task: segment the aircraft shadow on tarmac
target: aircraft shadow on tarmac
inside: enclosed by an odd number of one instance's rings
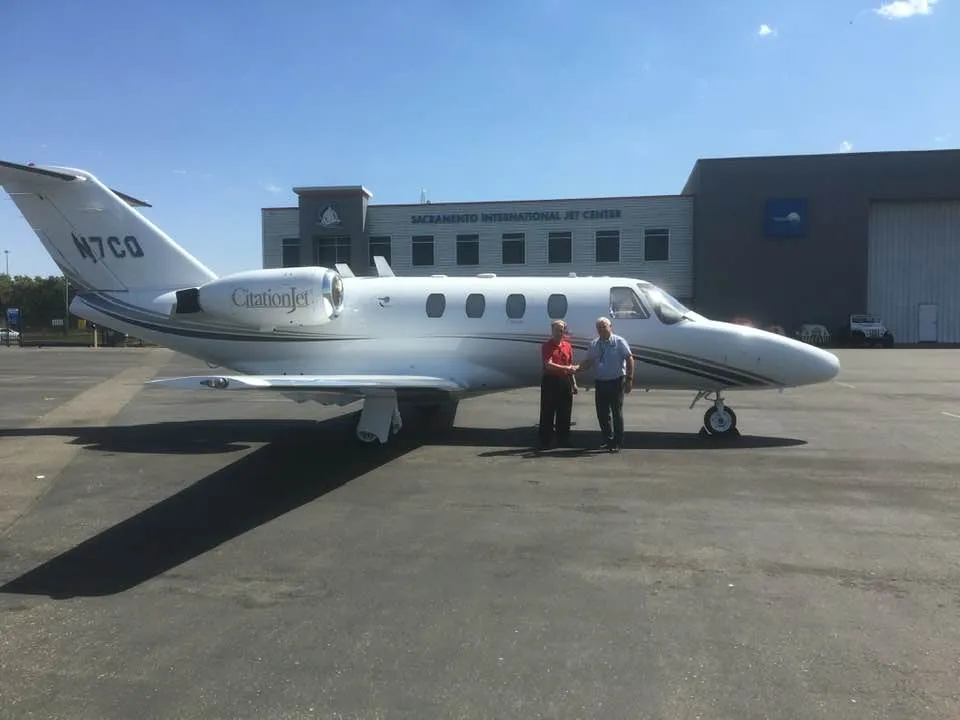
[[[327,442],[335,446],[341,456],[346,443],[356,445],[352,431],[358,413],[349,413],[325,421],[261,419],[214,419],[160,422],[140,425],[112,426],[85,426],[0,429],[0,437],[72,437],[71,443],[107,453],[170,454],[203,454],[230,453],[248,449],[253,444],[300,441],[310,445]],[[376,449],[378,454],[395,447],[405,450],[423,446],[455,446],[502,449],[478,453],[484,457],[532,452],[537,442],[537,426],[532,424],[508,428],[480,428],[456,426],[435,432],[405,420],[404,429],[386,447]],[[711,439],[698,432],[687,433],[627,430],[624,437],[623,450],[690,450],[770,448],[803,445],[807,442],[796,438],[744,435],[729,439]],[[596,429],[575,430],[571,432],[571,447],[548,451],[544,454],[589,452],[600,439]],[[314,453],[308,447],[304,453],[310,457]]]
[[[417,448],[436,444],[488,448],[483,454],[530,453],[537,434],[534,426],[500,429],[450,428],[438,434],[414,425],[374,453],[362,447],[344,451],[353,435],[355,412],[319,422],[263,420],[209,420],[161,423],[137,426],[50,428],[0,431],[0,436],[54,435],[73,436],[75,442],[104,452],[167,453],[229,452],[247,448],[246,442],[264,445],[188,487],[58,555],[0,587],[1,593],[49,596],[58,599],[82,596],[102,596],[123,592],[207,552],[228,541],[315,500]],[[743,436],[729,443],[718,443],[690,434],[627,432],[624,449],[708,449],[712,447],[771,447],[803,444],[797,440]],[[595,431],[581,432],[583,449],[573,448],[569,452],[587,452],[598,435]]]

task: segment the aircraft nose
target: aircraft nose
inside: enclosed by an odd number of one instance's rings
[[[835,354],[817,347],[808,346],[803,373],[804,379],[802,384],[814,384],[827,382],[832,380],[839,374],[840,368],[839,358]]]

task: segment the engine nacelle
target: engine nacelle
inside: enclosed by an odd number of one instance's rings
[[[322,267],[300,267],[247,271],[226,276],[198,287],[177,291],[173,315],[203,313],[232,321],[245,326],[261,328],[277,328],[324,325],[337,317],[343,308],[344,294],[342,276],[335,270]]]

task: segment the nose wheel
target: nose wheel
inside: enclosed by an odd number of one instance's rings
[[[690,405],[691,409],[701,399],[713,395],[713,406],[706,410],[703,419],[703,427],[701,433],[706,433],[707,436],[717,438],[726,438],[739,437],[739,432],[737,428],[737,417],[735,412],[725,404],[723,397],[719,391],[701,391]]]
[[[707,410],[704,416],[703,423],[704,427],[711,436],[720,437],[730,437],[738,435],[737,426],[737,418],[734,411],[724,405],[720,407],[715,405]]]

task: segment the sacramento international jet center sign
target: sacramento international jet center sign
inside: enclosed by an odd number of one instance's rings
[[[599,210],[583,210],[511,212],[422,214],[411,215],[411,224],[464,224],[489,223],[534,222],[569,221],[611,219],[620,219],[622,214],[620,209],[603,209]]]

